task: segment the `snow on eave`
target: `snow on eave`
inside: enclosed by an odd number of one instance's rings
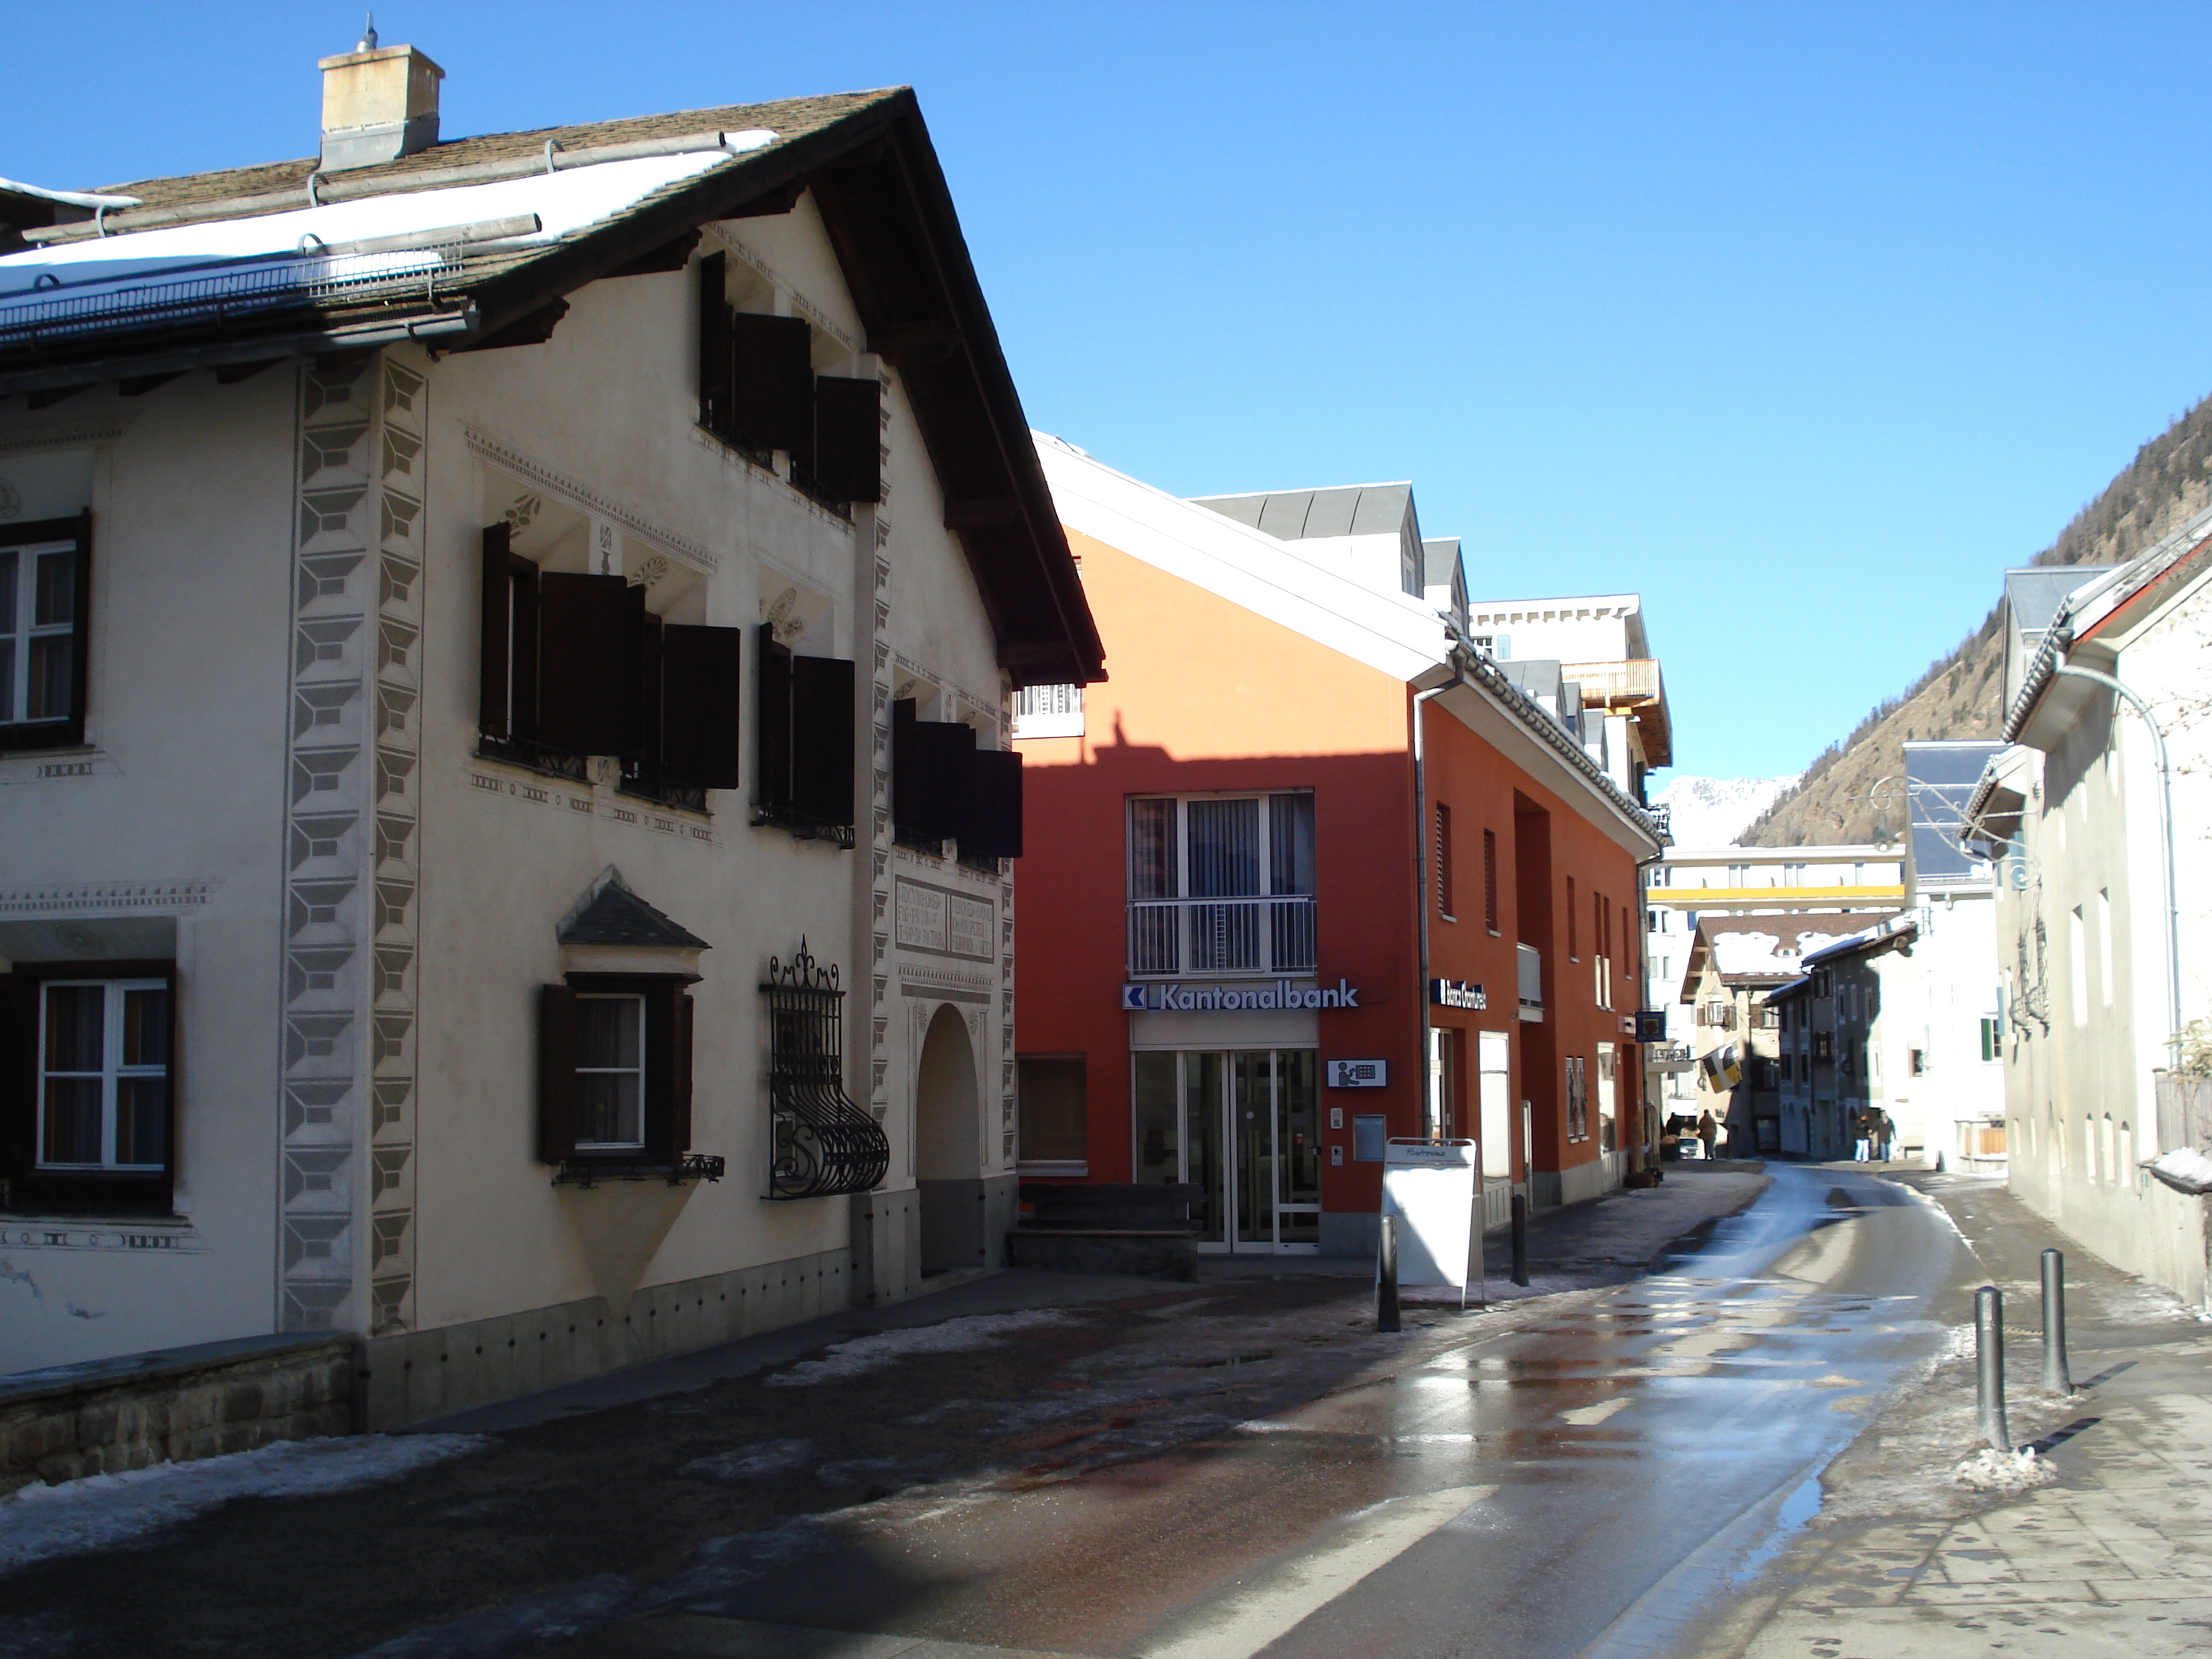
[[[1299,543],[1285,541],[1115,471],[1074,446],[1046,434],[1032,434],[1063,524],[1405,683],[1448,660],[1448,639],[1442,619],[1422,599],[1372,589],[1302,553]]]
[[[142,198],[131,196],[52,190],[0,177],[0,194],[12,194],[95,211],[101,210],[118,210],[142,205]]]

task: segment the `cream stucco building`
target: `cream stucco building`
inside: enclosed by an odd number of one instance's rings
[[[1012,857],[1020,851],[1019,773],[1007,726],[1018,688],[1098,679],[1101,651],[915,99],[894,90],[436,143],[436,66],[407,46],[338,57],[321,157],[82,194],[0,189],[0,736],[1,1373],[234,1339],[338,1332],[362,1338],[364,1420],[390,1425],[916,1287],[925,1269],[987,1263],[1013,1206]]]
[[[2211,1129],[2169,1084],[2181,1032],[2212,1008],[2212,961],[2203,943],[2212,931],[2212,703],[2204,693],[2212,642],[2212,514],[2202,514],[2135,560],[2113,570],[2017,571],[2008,579],[2007,747],[1990,760],[1968,806],[1969,834],[1997,859],[1996,905],[2009,1181],[2014,1190],[2109,1261],[2202,1303],[2207,1293],[2205,1201],[2195,1181]]]

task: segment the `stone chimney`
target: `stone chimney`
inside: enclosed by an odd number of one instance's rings
[[[379,46],[373,25],[353,52],[319,60],[324,80],[320,167],[329,172],[376,165],[428,149],[437,142],[439,132],[439,84],[445,72],[424,54],[410,46]]]

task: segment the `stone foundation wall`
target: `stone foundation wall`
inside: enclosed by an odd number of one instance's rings
[[[863,1276],[850,1248],[839,1249],[638,1290],[618,1311],[599,1297],[496,1317],[370,1340],[364,1343],[359,1382],[364,1401],[364,1426],[372,1432],[390,1430],[677,1354],[688,1352],[844,1310],[855,1303],[854,1282]],[[878,1299],[898,1300],[887,1285]]]
[[[0,1378],[0,1493],[40,1480],[50,1483],[245,1450],[281,1441],[349,1432],[356,1427],[354,1386],[356,1340],[349,1336],[254,1338],[199,1345]]]

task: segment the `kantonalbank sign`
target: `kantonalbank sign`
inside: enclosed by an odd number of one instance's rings
[[[1263,988],[1238,985],[1188,986],[1178,983],[1124,984],[1121,993],[1121,1008],[1126,1012],[1253,1012],[1358,1008],[1360,991],[1340,978],[1334,988],[1304,987],[1281,979]]]

